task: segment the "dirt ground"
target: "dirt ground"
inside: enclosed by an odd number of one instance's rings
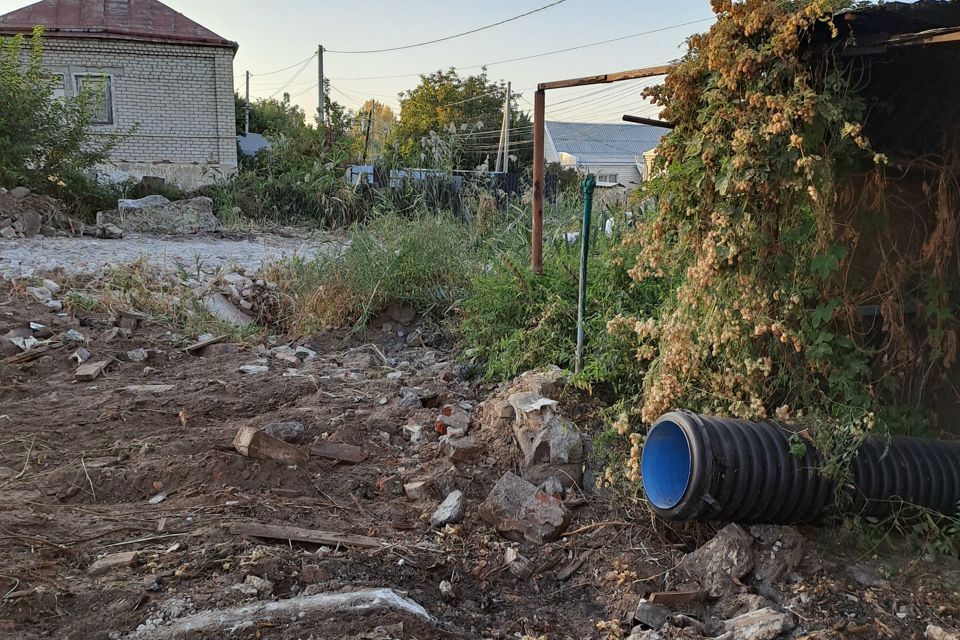
[[[82,333],[93,361],[110,360],[106,374],[90,382],[74,382],[73,346],[53,348],[28,363],[0,360],[0,638],[102,639],[202,636],[193,633],[152,635],[196,612],[371,588],[390,588],[423,607],[431,619],[380,607],[364,613],[302,613],[282,622],[268,619],[203,638],[626,638],[640,597],[689,584],[677,565],[714,532],[704,527],[672,527],[652,520],[642,507],[590,492],[568,492],[564,500],[575,516],[564,537],[546,545],[506,541],[478,517],[477,508],[500,476],[518,463],[509,432],[491,432],[477,407],[498,388],[468,379],[452,350],[410,345],[403,338],[374,327],[365,335],[330,332],[295,341],[318,354],[294,367],[269,352],[270,346],[219,344],[195,356],[182,349],[194,339],[148,324],[116,336],[111,317],[59,315],[8,284],[0,284],[0,334],[38,322],[38,340],[72,330]],[[678,605],[676,623],[655,637],[697,638],[717,635],[715,624],[744,611],[746,596],[768,600],[789,616],[792,629],[754,638],[923,638],[929,623],[954,630],[960,610],[960,567],[952,560],[927,557],[913,550],[866,550],[841,544],[832,530],[803,529],[793,558],[771,576],[744,577],[736,597]],[[300,421],[305,443],[338,442],[361,446],[368,457],[354,465],[314,457],[297,467],[245,458],[230,445],[239,427]],[[476,459],[454,463],[440,450],[433,427],[440,405],[459,404],[475,416],[471,429],[484,445]],[[259,538],[235,532],[238,524],[255,522],[370,536],[386,543],[380,548],[333,547]],[[464,522],[438,529],[427,522],[436,505],[454,488],[465,493]],[[96,576],[88,571],[96,559],[119,552],[137,552],[134,562]],[[571,395],[563,403],[583,426],[591,423],[590,403]],[[517,576],[503,560],[509,548],[530,559],[531,573]],[[406,496],[403,484],[426,479],[426,493]],[[422,425],[422,443],[411,442],[405,425]],[[777,558],[783,547],[757,542],[761,553]],[[147,361],[132,362],[127,351],[146,348]],[[240,373],[246,364],[267,365],[266,373]],[[170,385],[165,389],[128,389],[134,385]],[[598,630],[598,621],[630,621]]]

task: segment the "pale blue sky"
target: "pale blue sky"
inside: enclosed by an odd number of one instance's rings
[[[247,0],[165,0],[168,5],[223,36],[240,43],[235,62],[236,87],[241,91],[245,69],[259,75],[307,59],[321,43],[328,49],[353,50],[397,46],[441,37],[494,22],[548,4],[549,0],[500,0],[470,1],[415,0],[402,3],[384,0],[356,3],[328,0],[286,0],[270,2]],[[355,78],[421,73],[452,66],[463,67],[530,55],[695,21],[712,17],[708,0],[567,0],[562,4],[496,28],[438,44],[397,52],[362,55],[326,54],[324,71],[334,85],[336,100],[354,109],[371,96],[396,108],[398,92],[416,86],[416,76],[362,81]],[[681,56],[686,37],[709,26],[709,20],[595,47],[488,67],[490,78],[508,80],[532,102],[532,87],[539,82],[622,70],[662,63]],[[636,81],[632,86],[612,85],[598,95],[596,87],[548,93],[548,118],[591,121],[617,121],[624,112],[650,112],[638,97],[638,87],[651,81]],[[317,106],[316,60],[310,62],[287,88],[294,100],[311,114]],[[278,74],[253,76],[251,96],[268,97],[290,79],[299,67]],[[0,14],[32,3],[28,0],[0,0]]]

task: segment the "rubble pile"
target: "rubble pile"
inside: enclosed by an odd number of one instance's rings
[[[67,235],[96,235],[96,229],[69,216],[63,202],[51,197],[33,193],[27,187],[17,187],[10,190],[0,188],[0,238],[5,239],[27,238],[41,235],[49,237],[60,234]]]

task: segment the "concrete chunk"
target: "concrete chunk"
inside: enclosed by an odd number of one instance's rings
[[[113,571],[122,568],[132,567],[136,565],[138,557],[137,552],[124,552],[111,554],[97,560],[87,569],[87,573],[94,576],[102,575]]]
[[[553,541],[559,538],[569,525],[571,514],[562,501],[541,491],[534,485],[508,471],[497,483],[479,509],[479,515],[485,522],[494,527],[501,536],[514,541],[525,539],[532,542],[541,543]]]

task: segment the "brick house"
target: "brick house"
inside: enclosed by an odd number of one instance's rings
[[[109,164],[99,168],[107,179],[161,177],[184,188],[198,187],[237,170],[233,61],[238,46],[155,0],[44,0],[0,16],[0,37],[31,32],[37,24],[45,27],[44,63],[57,82],[56,93],[71,96],[87,85],[96,90],[91,92],[96,130],[105,134],[127,133],[112,152]]]

